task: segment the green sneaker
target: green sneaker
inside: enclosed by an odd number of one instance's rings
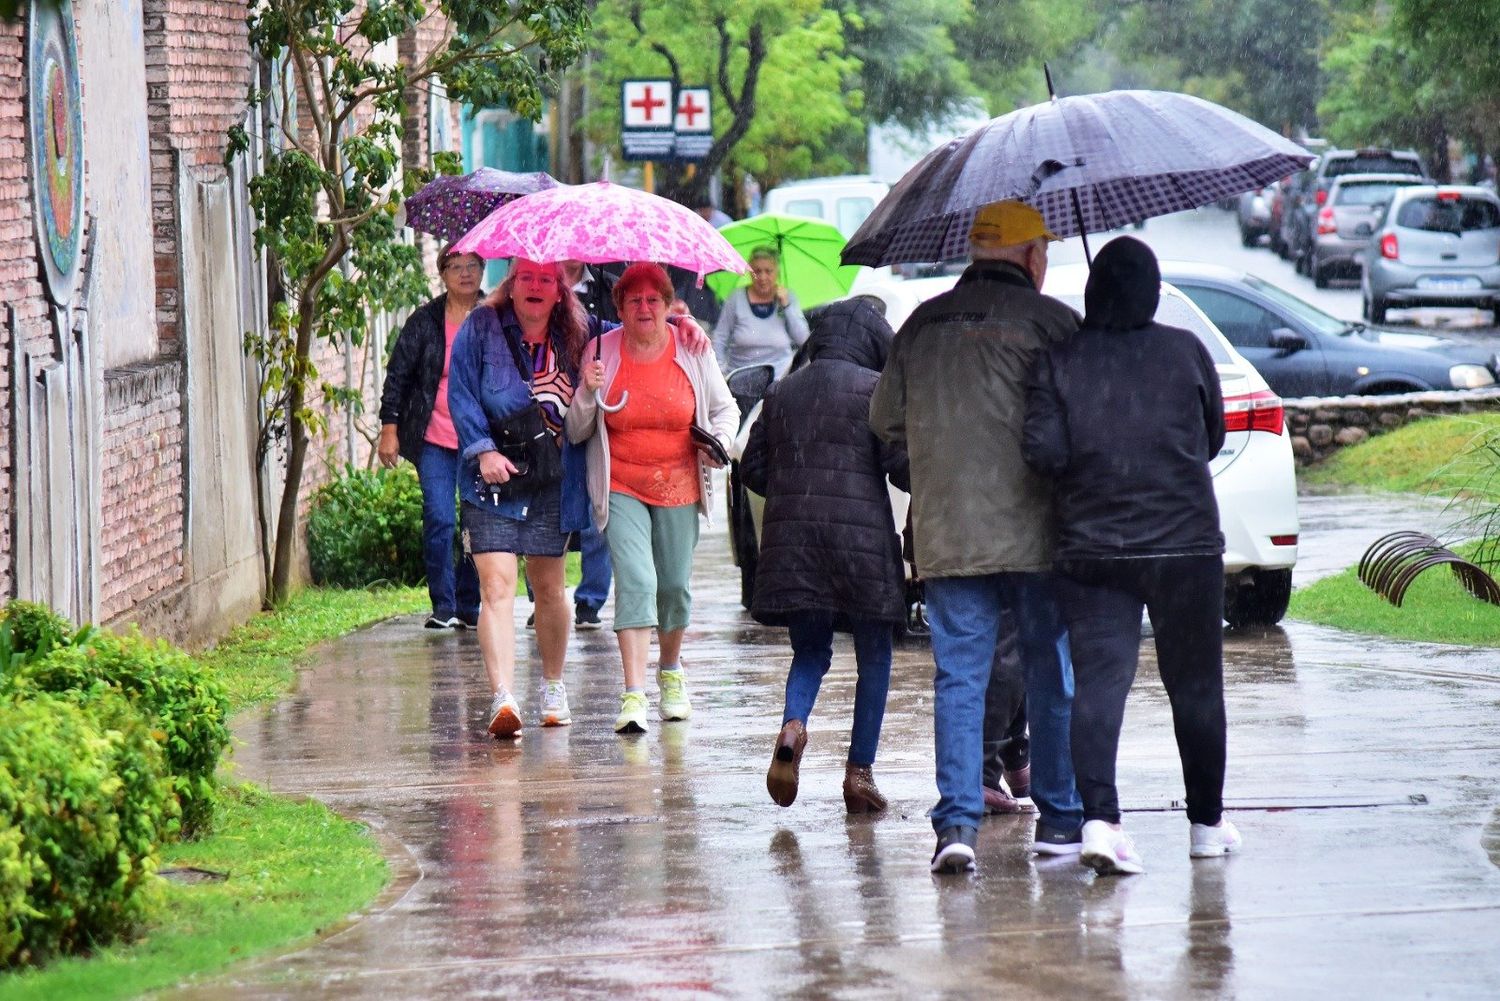
[[[648,704],[645,694],[640,692],[625,692],[622,696],[621,709],[614,726],[614,731],[619,734],[644,733],[648,730],[647,722]]]
[[[659,711],[662,721],[685,721],[691,717],[691,706],[687,692],[683,673],[680,669],[672,670],[658,670],[657,674],[659,691]]]

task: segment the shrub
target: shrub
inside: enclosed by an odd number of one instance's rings
[[[91,626],[75,631],[70,623],[45,605],[23,601],[12,601],[0,609],[0,675],[16,670],[26,661],[47,655],[54,649],[84,641],[96,631]]]
[[[189,656],[161,641],[151,641],[137,634],[122,636],[98,632],[83,646],[58,648],[45,658],[24,665],[18,674],[22,682],[51,693],[76,692],[79,703],[89,705],[112,687],[117,688],[141,713],[161,746],[181,811],[181,833],[190,839],[206,832],[211,824],[216,793],[216,768],[229,739],[227,695],[221,683]]]
[[[308,548],[311,572],[315,584],[344,587],[363,587],[382,582],[409,585],[420,583],[425,575],[422,540],[422,497],[416,474],[409,465],[395,469],[357,470],[349,466],[341,477],[319,488],[314,495],[308,521]]]
[[[130,929],[144,910],[143,887],[157,865],[156,832],[169,824],[174,808],[159,749],[137,714],[117,693],[94,692],[93,715],[66,698],[21,687],[0,703],[0,963],[39,962],[51,956],[105,942]]]

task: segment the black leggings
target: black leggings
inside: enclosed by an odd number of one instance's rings
[[[1058,561],[1057,594],[1069,632],[1075,687],[1071,728],[1071,751],[1085,819],[1119,823],[1120,815],[1115,779],[1116,759],[1126,699],[1137,670],[1143,605],[1152,623],[1160,675],[1169,699],[1186,789],[1187,814],[1190,822],[1215,825],[1221,817],[1226,737],[1222,661],[1223,564],[1219,556],[1169,556],[1123,559]]]

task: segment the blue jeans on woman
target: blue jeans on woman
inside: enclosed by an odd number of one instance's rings
[[[936,832],[955,826],[978,827],[983,813],[982,790],[983,722],[986,695],[1003,615],[1016,622],[1026,693],[1026,712],[1030,728],[1031,793],[1041,821],[1054,829],[1071,832],[1082,826],[1083,812],[1071,760],[1070,728],[1073,679],[1067,632],[1056,600],[1051,573],[1012,573],[926,579],[925,588],[934,659],[936,777],[940,798],[930,817]]]
[[[424,446],[416,467],[423,498],[423,549],[428,588],[434,617],[444,620],[457,616],[472,626],[477,622],[480,600],[478,577],[473,563],[456,544],[456,504],[460,459],[458,451],[428,442]]]
[[[857,676],[848,764],[869,767],[874,762],[886,704],[892,661],[892,627],[890,623],[854,618],[851,622],[856,656]],[[802,612],[791,619],[788,626],[793,656],[787,680],[783,724],[794,719],[807,723],[824,677],[832,662],[833,615],[823,612]]]

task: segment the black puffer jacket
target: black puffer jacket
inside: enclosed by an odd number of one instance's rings
[[[868,303],[856,300],[831,304],[811,317],[811,334],[800,355],[802,364],[769,389],[740,465],[746,487],[767,498],[751,612],[756,621],[784,625],[790,612],[830,611],[841,626],[851,617],[894,622],[905,620],[904,573],[886,485],[886,476],[901,489],[909,489],[906,454],[876,439],[868,423],[869,403],[894,334],[882,315]]]
[[[445,362],[446,342],[444,326],[447,294],[443,293],[415,310],[405,323],[392,349],[381,399],[379,417],[382,424],[396,424],[400,456],[416,465],[423,449],[427,427],[432,413]]]
[[[1057,560],[1223,553],[1223,545],[1209,464],[1224,443],[1225,429],[1220,380],[1209,351],[1190,331],[1153,322],[1160,295],[1160,273],[1154,256],[1145,243],[1123,236],[1106,245],[1095,258],[1085,292],[1086,317],[1076,335],[1040,356],[1028,387],[1023,450],[1027,464],[1053,479],[1058,539],[1054,554]]]

